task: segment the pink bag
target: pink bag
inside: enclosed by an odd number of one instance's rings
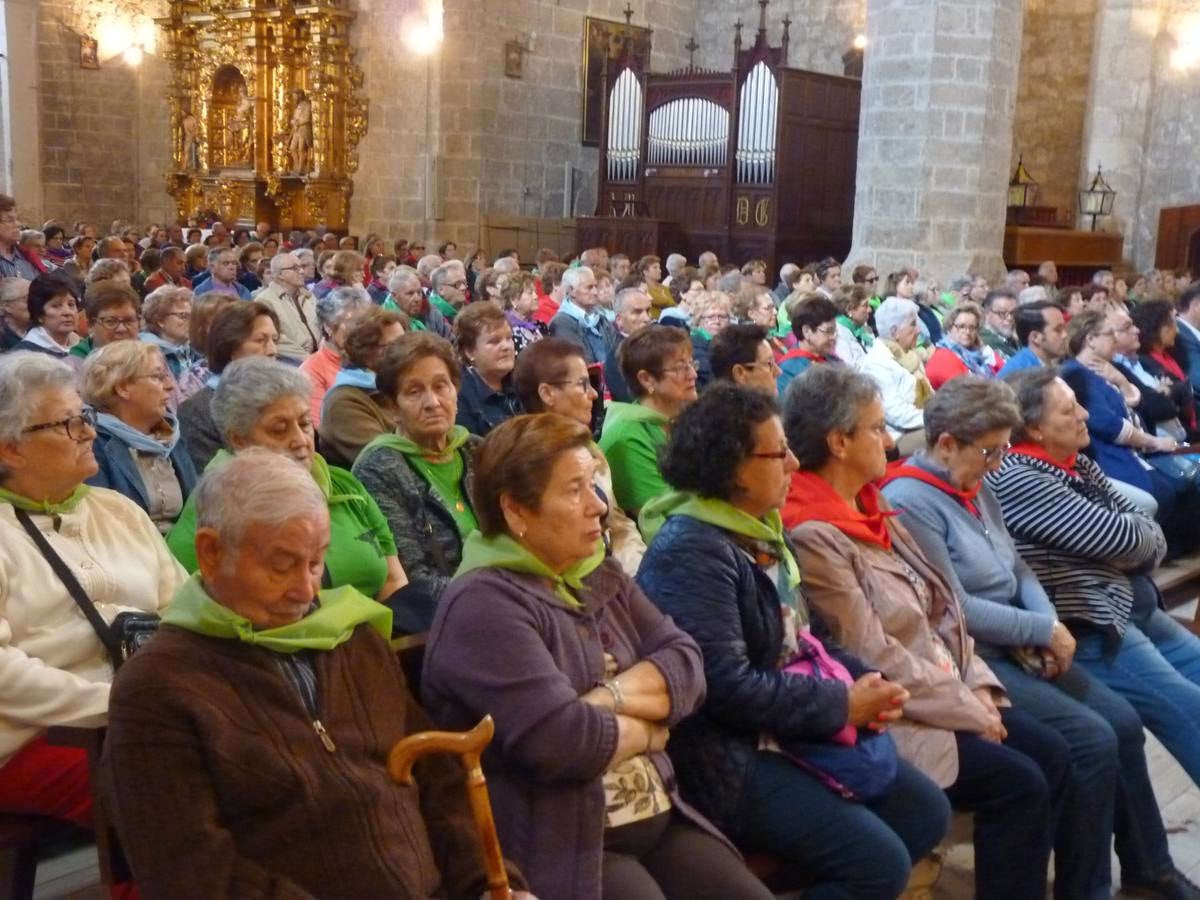
[[[798,650],[796,659],[783,668],[784,672],[825,680],[835,680],[840,681],[848,686],[854,683],[854,679],[843,665],[829,655],[819,640],[812,635],[809,627],[797,630]],[[857,727],[848,723],[829,739],[833,742],[849,746],[855,746],[857,737]]]

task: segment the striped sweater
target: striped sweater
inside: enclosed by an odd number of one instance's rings
[[[1078,478],[1056,466],[1018,453],[1008,454],[998,471],[986,477],[1001,506],[1004,520],[1024,560],[1028,563],[1065,621],[1084,623],[1123,635],[1133,603],[1133,589],[1127,574],[1150,571],[1165,555],[1166,543],[1160,527],[1118,494],[1095,462],[1080,454],[1077,463]]]

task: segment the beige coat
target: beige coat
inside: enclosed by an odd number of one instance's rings
[[[279,320],[279,333],[278,352],[281,357],[302,361],[310,356],[320,346],[321,328],[317,314],[316,297],[303,286],[294,299],[282,285],[273,282],[255,294],[254,299],[264,303],[275,312]]]
[[[954,731],[981,732],[987,723],[987,710],[972,691],[985,686],[1003,694],[1001,683],[975,652],[960,606],[948,584],[923,556],[912,536],[893,517],[887,522],[892,538],[892,553],[872,543],[854,541],[828,522],[801,523],[792,533],[812,609],[827,623],[839,643],[890,680],[902,684],[911,694],[902,719],[891,729],[902,756],[944,788],[954,784],[959,771]],[[935,663],[935,631],[942,638],[962,673],[961,680]],[[922,604],[906,573],[901,558],[929,584],[932,600],[930,609]]]

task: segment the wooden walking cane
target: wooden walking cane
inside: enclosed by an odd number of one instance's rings
[[[487,787],[480,760],[482,752],[492,739],[494,732],[494,721],[488,714],[469,732],[430,731],[413,734],[399,741],[392,749],[388,758],[388,771],[393,780],[405,785],[413,785],[412,768],[418,758],[435,753],[451,753],[460,757],[466,769],[466,788],[476,827],[483,847],[490,900],[511,900],[512,896],[494,820]]]

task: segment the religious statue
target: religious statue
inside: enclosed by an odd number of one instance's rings
[[[293,172],[300,175],[307,175],[312,167],[313,130],[312,125],[312,106],[304,91],[296,88],[292,93],[295,103],[291,120],[292,130],[290,138],[289,151]]]
[[[228,121],[228,140],[226,156],[226,164],[250,164],[253,154],[253,120],[254,102],[247,92],[243,91],[233,114]]]
[[[199,156],[199,140],[198,121],[189,104],[185,109],[181,123],[182,135],[182,157],[185,169],[189,171],[196,171],[200,169]]]

